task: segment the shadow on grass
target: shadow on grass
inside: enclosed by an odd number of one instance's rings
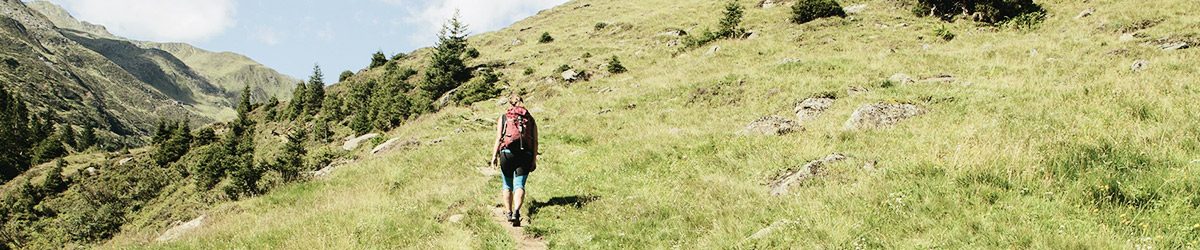
[[[540,209],[547,207],[558,206],[568,206],[576,208],[576,209],[581,208],[589,203],[590,203],[601,198],[599,196],[589,195],[574,195],[570,196],[554,197],[544,202],[533,200],[530,202],[528,219],[532,221]]]

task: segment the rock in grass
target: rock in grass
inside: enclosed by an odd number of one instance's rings
[[[204,214],[194,219],[171,228],[166,231],[161,235],[154,240],[160,242],[164,242],[173,240],[181,236],[202,226],[206,217]]]
[[[709,49],[706,53],[705,55],[710,56],[712,56],[716,54],[721,48],[720,46],[716,45],[715,45]]]
[[[1131,70],[1138,72],[1148,69],[1149,65],[1149,61],[1142,59],[1134,61],[1134,62],[1131,66]]]
[[[855,14],[860,13],[866,9],[868,5],[864,4],[857,4],[846,7],[843,8],[843,11],[848,14]]]
[[[792,2],[793,1],[785,0],[761,0],[757,5],[758,7],[766,9],[767,8],[772,8],[778,6],[785,6]]]
[[[888,80],[894,83],[899,84],[910,84],[915,82],[913,78],[910,76],[906,74],[902,73],[896,73],[889,77]]]
[[[465,217],[465,215],[461,214],[455,214],[450,216],[449,216],[447,220],[452,223],[458,223],[462,221]]]
[[[1075,15],[1075,19],[1081,19],[1090,16],[1095,12],[1095,8],[1087,8],[1079,13],[1076,17]]]
[[[794,109],[797,116],[797,121],[802,124],[809,121],[816,119],[816,117],[833,105],[834,101],[834,98],[828,97],[811,97],[813,98],[808,98],[799,103]]]
[[[381,144],[372,149],[371,154],[377,154],[389,151],[398,148],[402,148],[419,146],[420,142],[415,140],[411,140],[400,142],[400,138],[392,138]]]
[[[777,136],[786,134],[802,129],[795,121],[777,116],[766,116],[758,119],[752,122],[743,129],[739,134],[744,135],[766,135]]]
[[[343,149],[348,151],[356,148],[363,142],[374,138],[380,135],[377,133],[369,133],[358,137],[352,138],[347,139],[344,143],[342,147]]]
[[[1159,48],[1165,51],[1170,51],[1184,49],[1189,48],[1189,44],[1186,42],[1176,42],[1172,43],[1166,43],[1159,45]]]
[[[896,124],[903,120],[923,114],[925,110],[917,105],[902,103],[876,103],[862,106],[855,111],[853,113],[845,125],[845,129],[850,130],[873,129],[888,127]]]
[[[786,170],[783,173],[772,179],[770,186],[770,195],[782,195],[788,193],[790,187],[794,184],[802,182],[820,174],[826,165],[847,159],[845,155],[838,153],[833,153],[823,158],[812,161],[798,168]]]

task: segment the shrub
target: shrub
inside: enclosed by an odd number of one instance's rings
[[[531,75],[537,72],[532,68],[526,68],[523,73],[523,74],[529,76],[527,75]]]
[[[740,38],[746,33],[745,29],[740,27],[740,24],[744,14],[742,6],[735,1],[731,1],[726,6],[723,17],[720,21],[718,30],[714,32],[706,30],[697,36],[689,35],[683,38],[684,49],[688,49],[703,46],[713,41],[720,39],[727,39]]]
[[[605,29],[608,25],[608,24],[603,22],[599,22],[594,25],[594,31],[599,31]]]
[[[820,18],[831,17],[844,17],[846,14],[840,4],[834,0],[801,0],[793,5],[791,22],[798,24],[806,23]]]
[[[554,41],[554,39],[548,32],[544,32],[540,37],[539,39],[539,43],[549,43]]]
[[[736,1],[730,1],[726,5],[723,17],[719,23],[719,28],[717,36],[721,38],[731,38],[740,37],[745,33],[745,29],[741,28],[740,24],[744,15],[743,7]]]
[[[382,51],[376,51],[372,56],[371,62],[369,66],[369,68],[375,68],[384,65],[387,61],[387,59],[385,55]]]
[[[1045,10],[1031,0],[917,0],[917,4],[913,9],[914,14],[921,16],[931,15],[942,19],[948,21],[961,14],[969,14],[973,20],[992,24],[1001,24],[1025,14],[1034,13],[1044,13]],[[1026,17],[1024,21],[1040,21],[1039,18]]]
[[[946,41],[950,41],[954,39],[955,38],[955,34],[953,33],[947,28],[944,25],[937,28],[934,31],[934,36],[938,38],[940,38]]]
[[[500,80],[498,75],[489,70],[485,70],[481,75],[476,77],[464,85],[455,93],[453,97],[456,102],[462,104],[469,104],[493,98],[499,95],[500,90],[495,87],[495,84]]]
[[[1003,25],[1007,27],[1018,30],[1032,30],[1037,28],[1037,26],[1045,20],[1046,16],[1045,12],[1032,12],[1028,13],[1022,14],[1007,21]]]
[[[572,67],[566,64],[563,64],[558,67],[555,72],[560,73],[565,71],[573,69],[572,68]]]
[[[338,82],[343,82],[345,81],[354,75],[354,73],[353,72],[349,70],[345,70],[339,75],[339,79]]]
[[[622,65],[617,56],[613,56],[608,63],[608,67],[607,69],[609,73],[617,74],[619,73],[623,73],[627,71],[627,69]]]

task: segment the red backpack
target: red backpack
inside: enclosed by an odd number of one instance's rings
[[[532,145],[531,132],[530,128],[533,118],[529,112],[523,107],[518,106],[508,109],[502,118],[503,122],[502,136],[500,149],[509,149],[514,151],[531,149]]]

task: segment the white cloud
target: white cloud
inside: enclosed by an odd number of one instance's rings
[[[485,1],[475,0],[428,0],[422,9],[416,11],[407,22],[420,25],[422,30],[413,36],[421,36],[423,41],[432,41],[436,31],[440,30],[443,24],[458,10],[462,21],[467,24],[471,33],[478,33],[500,29],[526,17],[531,16],[537,12],[563,3],[568,0],[489,0]],[[401,0],[383,0],[382,1],[398,2]]]
[[[75,17],[90,22],[104,25],[113,33],[131,38],[158,41],[196,42],[206,40],[223,32],[234,24],[235,0],[53,0],[72,12]]]
[[[260,27],[258,31],[253,35],[254,39],[262,43],[267,45],[272,46],[276,45],[280,43],[280,34],[273,29],[265,27]]]

